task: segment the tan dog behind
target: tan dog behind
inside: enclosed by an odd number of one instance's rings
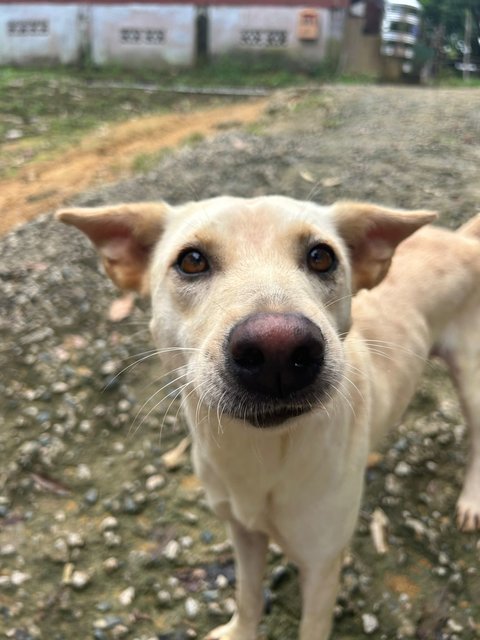
[[[325,640],[329,637],[342,557],[355,527],[361,495],[368,449],[403,415],[430,353],[443,357],[450,367],[472,435],[471,458],[458,504],[458,527],[471,531],[480,525],[480,215],[456,233],[432,227],[416,230],[436,217],[427,211],[407,212],[390,210],[368,204],[340,203],[327,207],[275,196],[247,200],[224,197],[172,208],[165,204],[122,205],[89,210],[73,209],[60,212],[58,218],[83,230],[97,246],[109,275],[120,286],[151,294],[152,303],[151,331],[169,369],[182,368],[182,399],[192,435],[194,464],[214,512],[228,521],[235,550],[237,573],[237,612],[229,623],[209,633],[209,639],[254,640],[262,609],[262,580],[268,540],[273,537],[299,567],[303,600],[300,640]]]

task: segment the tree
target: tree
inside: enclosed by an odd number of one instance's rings
[[[453,62],[462,60],[466,45],[471,48],[473,59],[480,57],[479,33],[480,13],[480,5],[479,0],[419,0],[423,8],[423,16],[424,32],[427,43],[434,51],[434,71],[438,69],[439,65],[449,61]],[[470,42],[465,43],[466,12],[470,12],[473,27]]]

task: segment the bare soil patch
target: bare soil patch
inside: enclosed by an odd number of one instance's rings
[[[19,224],[58,207],[66,200],[93,187],[110,183],[114,180],[125,179],[135,173],[135,158],[152,155],[166,149],[171,149],[183,142],[194,139],[198,141],[221,128],[243,125],[254,122],[261,116],[266,104],[265,100],[253,101],[180,114],[153,115],[136,118],[120,124],[107,124],[87,136],[66,151],[46,161],[31,161],[19,171],[15,178],[0,180],[0,234]]]

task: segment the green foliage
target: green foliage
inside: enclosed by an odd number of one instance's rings
[[[470,48],[471,62],[476,63],[480,68],[480,5],[479,0],[419,0],[423,7],[423,41],[430,48],[434,74],[438,79],[453,78],[459,75],[455,68],[455,64],[462,61],[466,48],[466,44]],[[469,42],[465,43],[465,27],[467,12],[470,12],[472,30]]]
[[[430,25],[444,25],[447,34],[455,33],[462,36],[464,30],[465,12],[467,9],[471,11],[477,23],[480,19],[480,8],[478,0],[420,0],[424,10],[424,15],[426,22]]]

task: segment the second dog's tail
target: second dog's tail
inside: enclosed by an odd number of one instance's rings
[[[464,224],[458,229],[458,233],[465,235],[471,236],[475,237],[480,240],[480,213],[473,217]]]

